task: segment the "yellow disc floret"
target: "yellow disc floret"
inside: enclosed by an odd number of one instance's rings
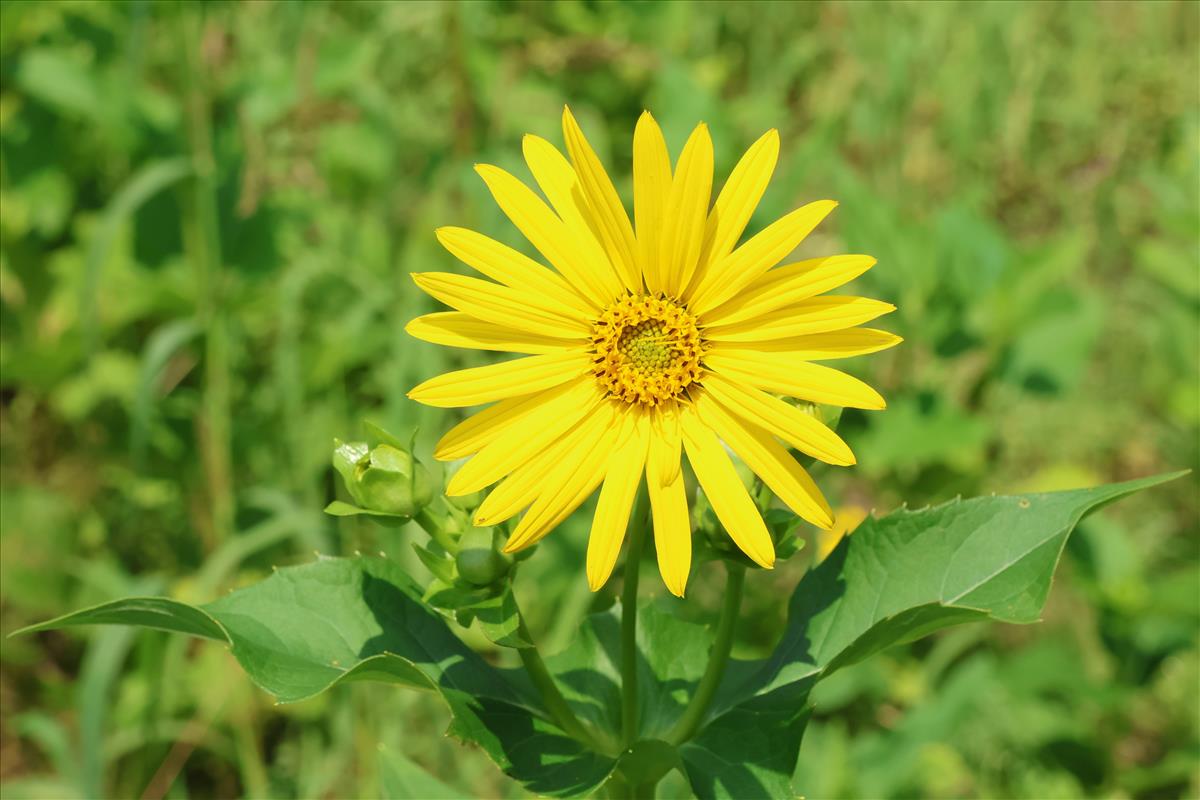
[[[678,396],[691,384],[700,380],[703,371],[701,366],[702,340],[694,317],[683,307],[662,296],[625,296],[609,306],[596,322],[592,337],[594,348],[593,372],[612,397],[631,404],[638,403],[653,407]]]

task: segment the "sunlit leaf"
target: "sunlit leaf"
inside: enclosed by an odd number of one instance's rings
[[[327,558],[308,565],[282,569],[263,582],[232,593],[212,603],[196,607],[165,598],[130,598],[87,609],[29,628],[22,632],[95,624],[125,624],[184,633],[228,642],[234,656],[253,681],[283,702],[297,702],[344,682],[370,680],[435,691],[445,700],[453,715],[449,734],[479,745],[503,770],[540,795],[575,796],[588,793],[607,778],[616,760],[589,752],[547,720],[528,688],[514,683],[459,641],[438,615],[420,603],[421,591],[395,563],[379,558]]]

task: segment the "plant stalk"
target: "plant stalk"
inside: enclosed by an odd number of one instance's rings
[[[585,727],[572,710],[556,684],[531,636],[523,616],[518,611],[518,635],[530,643],[530,646],[517,648],[523,666],[540,693],[547,710],[556,723],[570,736],[596,752],[612,754],[612,747],[606,747]]]
[[[744,584],[746,567],[726,562],[727,574],[726,590],[712,650],[708,664],[693,696],[683,714],[667,735],[666,741],[677,746],[691,739],[695,734],[708,711],[727,666],[739,613]]]
[[[194,176],[188,214],[185,222],[198,298],[196,314],[204,329],[205,343],[202,427],[205,469],[212,506],[212,544],[219,544],[233,534],[237,504],[233,487],[230,343],[222,277],[222,254],[217,203],[216,172],[213,153],[209,98],[206,93],[205,72],[199,49],[203,28],[200,7],[185,5],[179,10],[179,27],[188,140]]]
[[[606,796],[612,800],[653,800],[655,794],[658,781],[636,784],[628,782],[625,777],[618,772],[609,781],[606,785]]]
[[[640,488],[632,519],[633,525],[626,557],[624,584],[622,591],[621,644],[622,714],[622,741],[627,748],[636,738],[638,727],[637,644],[637,604],[640,567],[649,524],[649,505],[647,488],[644,483]]]
[[[444,523],[445,515],[440,513],[436,513],[431,509],[432,504],[419,510],[413,518],[430,536],[435,541],[448,553],[452,555],[458,550],[451,532]]]

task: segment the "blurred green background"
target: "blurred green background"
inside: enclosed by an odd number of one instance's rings
[[[492,161],[522,174],[520,135],[532,131],[560,143],[559,113],[569,102],[628,199],[632,126],[644,107],[660,119],[675,154],[696,120],[712,126],[719,182],[745,148],[770,126],[781,130],[782,160],[752,230],[806,201],[832,196],[842,204],[802,253],[870,252],[880,263],[853,288],[900,306],[883,324],[907,338],[903,347],[852,364],[890,399],[886,413],[848,413],[842,426],[861,463],[817,476],[838,507],[887,510],[970,494],[1080,486],[1197,465],[1200,434],[1200,3],[867,4],[409,3],[97,4],[4,2],[0,30],[0,431],[2,435],[1,632],[87,604],[130,593],[164,593],[199,602],[319,552],[383,551],[410,564],[412,532],[320,514],[339,490],[328,462],[332,438],[361,436],[364,416],[400,432],[419,426],[423,454],[454,416],[408,402],[404,392],[424,378],[483,358],[412,341],[402,330],[408,318],[432,308],[405,273],[463,268],[435,244],[434,226],[460,224],[521,244],[470,167]],[[822,685],[799,763],[797,790],[810,798],[1001,797],[1200,797],[1198,484],[1194,474],[1090,518],[1071,540],[1042,626],[971,626],[889,652]],[[108,628],[5,639],[0,664],[0,773],[4,797],[428,797],[433,773],[451,796],[524,797],[484,756],[441,736],[449,715],[432,698],[376,685],[348,685],[299,706],[275,707],[215,644]],[[587,520],[583,511],[541,547],[517,586],[534,630],[550,650],[562,646],[592,602],[582,572]],[[773,574],[752,574],[739,654],[763,653],[781,629],[784,599],[806,566],[804,553]],[[688,595],[699,609],[714,607],[720,582],[700,569]]]

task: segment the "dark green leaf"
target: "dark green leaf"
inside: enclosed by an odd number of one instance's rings
[[[510,584],[504,583],[497,594],[470,606],[484,633],[492,643],[506,647],[527,647],[531,644],[521,631],[517,605]]]
[[[777,798],[795,796],[791,786],[791,777],[795,769],[801,740],[811,709],[807,704],[807,695],[814,681],[810,679],[788,685],[769,693],[755,697],[721,714],[707,724],[697,737],[681,746],[680,751],[686,774],[696,795],[703,800],[719,798]]]
[[[253,681],[285,703],[305,699],[343,682],[369,680],[435,690],[452,710],[451,734],[482,747],[501,768],[538,794],[569,797],[588,793],[606,780],[616,760],[589,752],[550,723],[526,689],[514,685],[456,638],[440,617],[420,603],[421,590],[395,563],[379,558],[327,559],[278,571],[265,581],[198,608],[164,598],[136,598],[102,605],[35,626],[25,631],[94,624],[131,624],[228,641],[234,655]]]

